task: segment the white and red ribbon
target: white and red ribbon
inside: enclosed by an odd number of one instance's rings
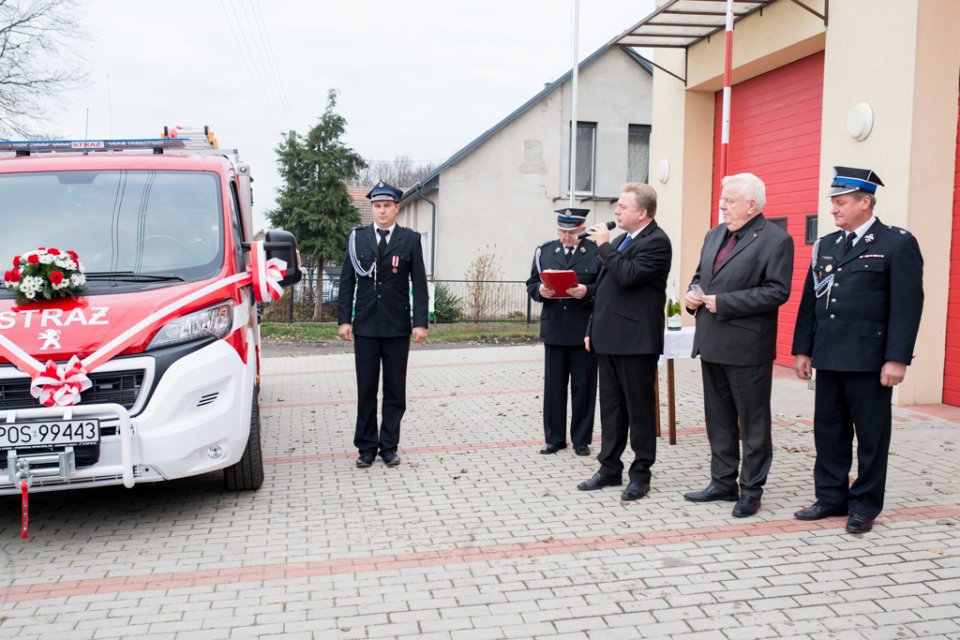
[[[47,362],[44,370],[34,375],[30,387],[31,395],[47,407],[57,406],[62,407],[71,406],[79,402],[81,392],[91,387],[92,383],[85,373],[87,373],[78,357],[74,355],[65,365],[58,365],[51,360]]]
[[[279,300],[283,292],[280,282],[285,275],[287,265],[285,261],[275,258],[267,260],[262,242],[251,243],[250,259],[251,258],[250,270],[252,278],[254,297],[257,302],[274,301]]]
[[[87,375],[135,342],[158,329],[165,323],[176,316],[186,307],[194,302],[224,289],[252,284],[256,301],[278,300],[283,293],[279,281],[285,276],[286,262],[276,259],[266,260],[266,254],[261,241],[251,242],[251,263],[246,271],[215,282],[191,293],[151,314],[105,344],[82,360],[75,355],[64,365],[57,365],[51,361],[44,365],[0,332],[0,354],[23,372],[31,376],[31,394],[47,407],[59,406],[64,407],[79,403],[80,393],[90,387],[91,383]]]

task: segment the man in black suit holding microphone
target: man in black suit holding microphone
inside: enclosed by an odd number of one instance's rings
[[[406,375],[411,331],[415,342],[425,342],[428,331],[428,290],[420,234],[396,224],[401,193],[398,189],[381,181],[366,195],[371,201],[374,223],[351,230],[340,282],[338,318],[340,339],[355,342],[354,350],[358,391],[358,404],[354,443],[360,453],[355,466],[362,468],[370,467],[379,452],[386,466],[397,466],[401,461],[397,451],[400,434],[400,422],[406,407]],[[381,364],[383,368],[383,401],[381,429],[377,429],[377,396]],[[412,324],[410,296],[411,285],[413,294]]]
[[[588,491],[622,484],[622,457],[628,438],[635,457],[629,469],[629,483],[621,496],[621,500],[638,500],[649,493],[652,466],[656,456],[656,420],[654,387],[658,358],[663,353],[667,278],[671,267],[672,253],[670,240],[654,220],[657,204],[655,190],[647,184],[629,183],[622,187],[615,213],[618,226],[626,232],[611,241],[607,224],[596,224],[588,230],[595,238],[603,265],[595,285],[588,285],[588,295],[594,296],[594,308],[585,339],[586,348],[597,354],[599,366],[601,425],[601,449],[598,457],[601,467],[591,478],[577,485],[579,490]]]

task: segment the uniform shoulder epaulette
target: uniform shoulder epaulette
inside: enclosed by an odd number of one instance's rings
[[[553,243],[558,241],[554,239],[545,242],[540,245],[537,247],[542,249]]]
[[[891,225],[887,225],[888,230],[895,233],[899,233],[901,235],[908,236],[913,235],[909,231],[903,228],[898,227]]]

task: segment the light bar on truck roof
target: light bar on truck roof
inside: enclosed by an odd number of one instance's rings
[[[151,149],[156,153],[162,153],[164,149],[182,149],[188,146],[189,138],[167,139],[158,138],[156,139],[123,139],[101,140],[36,140],[14,141],[0,141],[0,152],[15,152],[17,156],[29,155],[33,153],[74,152],[142,150]]]

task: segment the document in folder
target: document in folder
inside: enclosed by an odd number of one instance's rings
[[[546,287],[554,290],[555,294],[552,298],[568,298],[573,297],[566,293],[568,289],[578,286],[575,272],[571,270],[544,270],[540,272],[540,279]]]

